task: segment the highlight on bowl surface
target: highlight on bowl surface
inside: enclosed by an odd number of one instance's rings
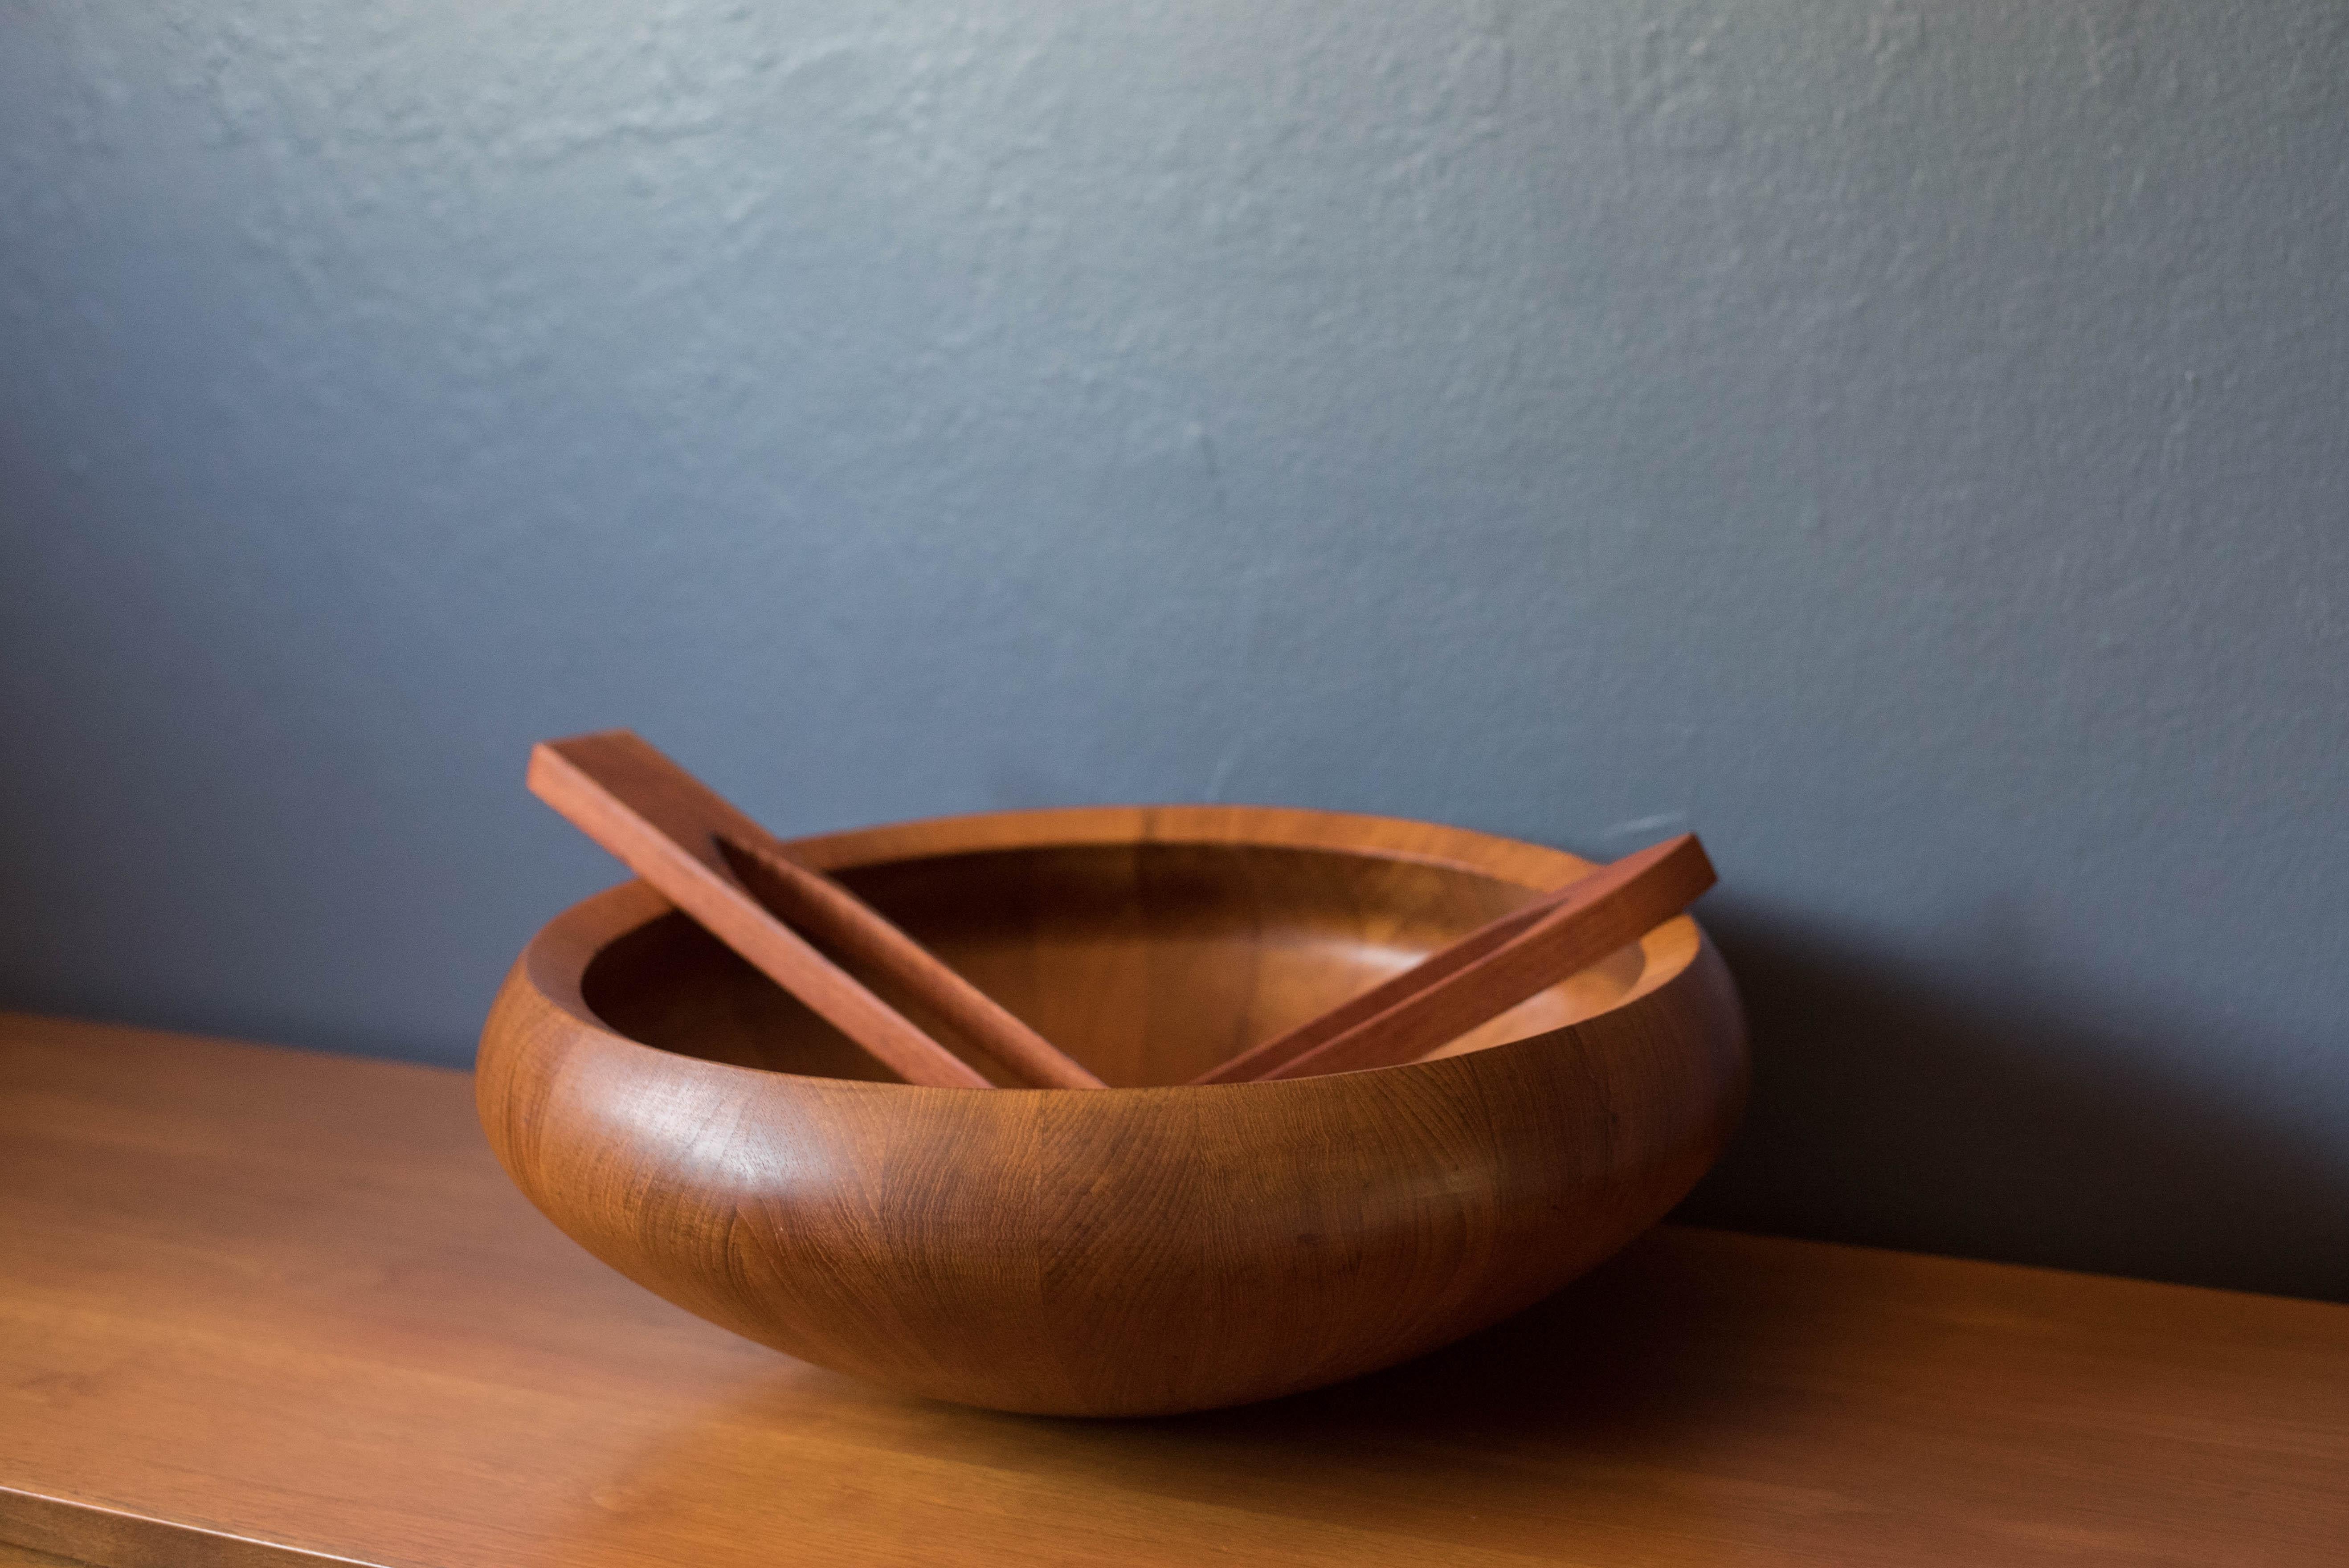
[[[1726,967],[1682,908],[1713,876],[1692,838],[1597,868],[1554,849],[1433,824],[1273,807],[1106,807],[936,819],[781,842],[633,738],[542,748],[532,782],[643,875],[559,914],[523,951],[489,1015],[476,1081],[484,1129],[511,1177],[550,1219],[605,1263],[687,1309],[780,1351],[913,1393],[1010,1410],[1077,1415],[1148,1415],[1248,1402],[1354,1377],[1436,1347],[1533,1303],[1610,1254],[1670,1209],[1718,1155],[1743,1106],[1747,1069],[1743,1017]],[[867,1037],[902,1026],[907,1072]]]

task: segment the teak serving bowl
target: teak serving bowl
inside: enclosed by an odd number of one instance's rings
[[[1724,965],[1685,915],[1419,1064],[1274,1082],[1172,1087],[1589,868],[1564,851],[1435,825],[1288,809],[1206,807],[1057,810],[926,820],[797,841],[793,853],[838,877],[1112,1086],[1103,1090],[906,1087],[640,883],[622,884],[559,915],[523,951],[487,1019],[477,1078],[481,1119],[503,1167],[540,1210],[600,1259],[688,1311],[788,1354],[921,1395],[1008,1410],[1078,1415],[1160,1414],[1243,1403],[1330,1383],[1431,1350],[1527,1305],[1605,1258],[1662,1214],[1713,1161],[1741,1110],[1747,1074],[1743,1016]]]

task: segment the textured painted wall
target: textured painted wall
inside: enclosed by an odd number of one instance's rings
[[[1751,1227],[2349,1296],[2349,13],[2326,0],[2250,4],[1473,3],[788,5],[0,0],[0,1003],[460,1062],[499,974],[531,928],[614,871],[520,789],[525,744],[543,734],[633,723],[787,831],[998,805],[1145,799],[1255,799],[1444,819],[1605,853],[1693,824],[1727,878],[1705,908],[1750,993],[1761,1073],[1748,1132],[1691,1212]]]

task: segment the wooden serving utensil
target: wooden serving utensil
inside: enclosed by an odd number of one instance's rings
[[[779,911],[792,925],[814,934],[839,951],[885,973],[942,1016],[956,1031],[1036,1087],[1079,1088],[1106,1088],[1102,1080],[1058,1048],[834,879],[794,861],[771,840],[763,844],[746,843],[730,837],[719,840],[719,848],[740,880],[770,909]]]
[[[1714,872],[1695,834],[1686,834],[1631,854],[1488,923],[1380,985],[1190,1080],[1195,1084],[1268,1080],[1402,1064],[1417,1059],[1609,954],[1679,913],[1715,882]]]
[[[1102,1080],[1070,1058],[835,881],[793,861],[779,841],[631,730],[615,730],[542,743],[533,750],[527,783],[540,797],[678,907],[911,1084],[989,1088],[989,1081],[811,944],[794,926],[884,975],[933,1009],[973,1045],[1039,1087],[1102,1088]]]

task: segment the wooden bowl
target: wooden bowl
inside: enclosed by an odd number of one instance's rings
[[[614,888],[556,917],[523,951],[487,1019],[477,1091],[486,1133],[512,1180],[560,1228],[626,1276],[707,1319],[791,1355],[924,1396],[1025,1413],[1141,1416],[1226,1406],[1325,1385],[1426,1352],[1526,1306],[1610,1254],[1674,1204],[1716,1156],[1740,1112],[1748,1072],[1741,1010],[1726,968],[1692,920],[1682,916],[1422,1064],[1270,1083],[1166,1088],[1331,1005],[1587,867],[1561,851],[1428,824],[1288,809],[1092,808],[936,820],[805,840],[796,845],[1115,1087],[1105,1090],[939,1089],[902,1085],[639,882]]]

